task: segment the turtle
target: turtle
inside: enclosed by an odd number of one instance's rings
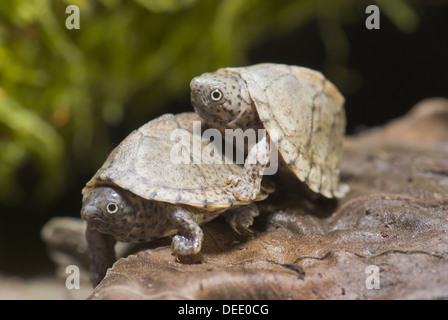
[[[222,132],[231,129],[247,130],[248,128],[264,130],[265,134],[248,153],[247,159],[254,159],[256,153],[265,152],[271,160],[250,165],[246,159],[243,174],[230,176],[227,180],[237,198],[241,200],[253,199],[257,196],[264,170],[272,159],[273,154],[278,155],[277,160],[278,175],[290,177],[316,198],[335,199],[343,197],[349,190],[349,186],[340,182],[340,166],[346,123],[346,116],[344,106],[345,99],[335,86],[319,72],[305,67],[272,63],[259,63],[251,66],[219,69],[215,72],[203,74],[192,79],[190,83],[191,102],[194,109],[209,126],[216,128]]]
[[[181,162],[172,156],[184,152],[190,160],[189,143],[181,143],[178,136],[172,136],[175,131],[185,134],[190,143],[195,137],[201,139],[201,133],[195,133],[192,125],[196,120],[205,129],[204,121],[192,111],[175,115],[166,114],[150,121],[131,133],[111,152],[102,166],[88,182],[82,191],[83,196],[81,216],[87,223],[86,237],[90,254],[90,277],[94,287],[99,283],[116,260],[114,248],[116,241],[139,243],[174,235],[171,248],[175,255],[193,255],[200,251],[203,239],[201,225],[223,214],[230,225],[236,232],[249,229],[259,212],[253,201],[243,201],[236,199],[226,182],[226,176],[233,174],[241,174],[243,167],[223,158],[222,163],[209,163],[186,161]],[[256,201],[264,200],[273,190],[273,185],[261,189]],[[200,145],[203,149],[207,142],[203,138]]]

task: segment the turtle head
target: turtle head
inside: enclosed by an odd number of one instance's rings
[[[249,94],[247,86],[243,79],[237,73],[222,69],[214,73],[206,73],[192,79],[190,83],[191,95],[191,101],[195,110],[207,124],[224,132],[225,128],[235,129],[240,128],[244,130],[249,127],[254,120],[256,113],[252,105],[252,100]]]
[[[132,229],[135,223],[136,210],[125,194],[117,191],[112,187],[93,187],[89,192],[84,195],[82,204],[81,215],[82,219],[86,221],[90,229],[97,230],[102,233],[109,234],[113,236],[118,237],[128,234]]]

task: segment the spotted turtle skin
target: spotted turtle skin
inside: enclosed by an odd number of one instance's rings
[[[193,79],[190,84],[192,104],[195,110],[206,122],[210,126],[218,129],[223,132],[227,129],[265,129],[268,142],[261,140],[263,146],[249,151],[248,159],[254,159],[250,153],[264,152],[270,155],[275,151],[278,156],[278,171],[294,176],[312,192],[330,199],[343,197],[348,191],[348,186],[340,183],[340,166],[346,122],[344,106],[344,98],[335,86],[319,72],[307,68],[282,64],[263,63],[245,67],[220,69],[212,73],[205,73]],[[262,161],[257,165],[246,165],[242,175],[229,177],[228,182],[233,188],[235,196],[242,200],[254,199],[257,194],[258,181],[262,179],[263,171],[268,163]]]
[[[173,163],[171,153],[178,142],[172,139],[173,131],[181,129],[190,137],[190,141],[194,139],[193,121],[199,121],[204,129],[206,124],[194,113],[183,113],[177,115],[167,114],[153,120],[134,131],[113,150],[102,166],[82,190],[83,196],[81,216],[87,223],[86,237],[88,242],[91,262],[91,281],[95,287],[104,277],[116,259],[114,248],[116,241],[139,243],[173,235],[172,250],[176,256],[195,254],[200,251],[203,240],[201,225],[223,214],[233,230],[248,229],[253,222],[253,218],[258,215],[258,207],[251,201],[242,201],[236,198],[228,187],[225,179],[230,175],[240,175],[243,169],[242,165],[227,163],[224,158],[221,164],[187,163]],[[264,200],[273,189],[261,189],[255,201]],[[207,143],[202,140],[202,147]]]

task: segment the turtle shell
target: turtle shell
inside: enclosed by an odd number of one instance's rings
[[[171,159],[171,152],[178,142],[170,137],[176,129],[182,129],[189,137],[189,141],[193,143],[193,121],[199,121],[203,130],[206,126],[199,116],[194,113],[183,113],[178,115],[166,114],[147,123],[133,132],[112,151],[101,168],[97,172],[82,191],[83,195],[98,185],[112,185],[129,191],[148,200],[156,200],[171,203],[185,204],[210,210],[230,207],[234,205],[242,205],[248,203],[237,200],[229,189],[226,180],[229,176],[241,174],[244,166],[226,162],[226,158],[222,154],[222,164],[214,163],[206,164],[201,161],[197,164],[192,161],[188,163],[174,163]],[[267,197],[267,192],[262,191],[256,200],[262,200]],[[211,141],[199,140],[203,150]]]
[[[308,185],[311,190],[328,198],[341,197],[344,192],[339,186],[339,167],[342,155],[342,147],[346,123],[345,111],[343,106],[344,98],[335,86],[319,72],[307,68],[280,64],[264,63],[246,67],[218,69],[217,73],[237,73],[245,82],[262,124],[277,147],[281,156],[288,167],[300,180]]]

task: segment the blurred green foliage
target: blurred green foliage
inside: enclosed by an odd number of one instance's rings
[[[190,79],[203,72],[214,70],[219,67],[246,64],[248,50],[267,38],[287,33],[315,18],[319,21],[321,36],[327,51],[327,68],[343,77],[349,73],[344,69],[349,49],[342,27],[345,22],[363,17],[367,1],[301,0],[267,1],[247,0],[37,0],[1,0],[0,5],[0,204],[14,205],[29,198],[42,202],[57,198],[82,174],[93,174],[104,160],[111,147],[110,129],[125,123],[129,128],[150,120],[152,116],[177,97],[186,96]],[[386,11],[403,31],[410,31],[418,22],[414,13],[404,0],[394,0],[394,5],[388,4]],[[66,7],[73,4],[80,8],[80,30],[69,30],[65,27]]]

